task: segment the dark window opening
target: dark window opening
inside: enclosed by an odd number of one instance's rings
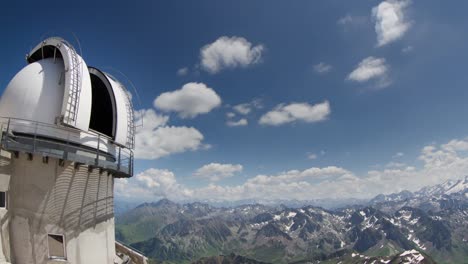
[[[92,86],[92,103],[91,110],[90,129],[94,130],[98,132],[106,135],[112,138],[114,137],[114,111],[113,102],[110,91],[111,88],[105,84],[103,80],[98,76],[94,74],[90,74]]]
[[[66,258],[65,251],[64,235],[49,234],[48,235],[48,242],[49,258],[54,259],[64,259]]]
[[[0,208],[6,208],[7,206],[7,200],[6,202],[7,197],[6,192],[0,192]]]

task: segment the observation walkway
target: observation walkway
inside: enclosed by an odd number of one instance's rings
[[[41,155],[46,162],[49,157],[57,158],[61,162],[68,161],[72,161],[78,164],[82,164],[87,165],[91,168],[97,168],[111,173],[116,177],[129,177],[133,176],[133,151],[127,147],[119,145],[107,136],[94,131],[84,131],[69,127],[49,124],[33,121],[21,119],[0,117],[0,144],[1,148],[14,154],[21,152],[30,154]]]

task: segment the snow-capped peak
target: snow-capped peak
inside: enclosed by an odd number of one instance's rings
[[[451,194],[461,192],[467,189],[468,189],[468,176],[466,176],[465,179],[461,179],[456,182],[446,190],[445,194]]]

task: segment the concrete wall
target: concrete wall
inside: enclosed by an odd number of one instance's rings
[[[10,250],[9,227],[9,220],[8,203],[6,209],[0,207],[0,263],[6,263],[10,261]],[[9,193],[9,189],[11,169],[10,161],[11,153],[1,150],[0,151],[0,191]],[[7,196],[7,204],[9,200]]]
[[[41,157],[36,155],[30,161],[27,154],[21,154],[16,158],[12,157],[10,167],[11,172],[8,211],[10,219],[11,262],[19,264],[40,263],[54,263],[49,260],[47,238],[49,233],[56,234],[61,234],[65,236],[67,263],[113,263],[115,255],[115,243],[113,205],[113,177],[105,172],[101,174],[98,169],[90,171],[87,166],[79,166],[76,170],[73,163],[67,161],[61,166],[58,160],[50,158],[46,164]]]

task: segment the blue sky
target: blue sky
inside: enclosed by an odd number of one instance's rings
[[[55,0],[39,6],[33,2],[9,1],[1,8],[0,27],[3,36],[0,87],[6,87],[9,81],[25,64],[24,55],[41,40],[48,36],[59,35],[77,45],[74,35],[79,39],[83,56],[88,65],[104,69],[115,68],[124,73],[136,85],[141,102],[134,102],[144,126],[137,135],[136,177],[116,182],[116,196],[141,200],[153,200],[163,197],[179,200],[208,199],[295,199],[367,197],[380,193],[416,188],[465,175],[468,164],[464,154],[468,147],[468,124],[466,115],[468,111],[467,34],[468,19],[463,12],[468,4],[460,0],[442,6],[439,1],[268,1],[214,1],[141,1],[137,4],[126,1],[77,1],[72,8]]]

